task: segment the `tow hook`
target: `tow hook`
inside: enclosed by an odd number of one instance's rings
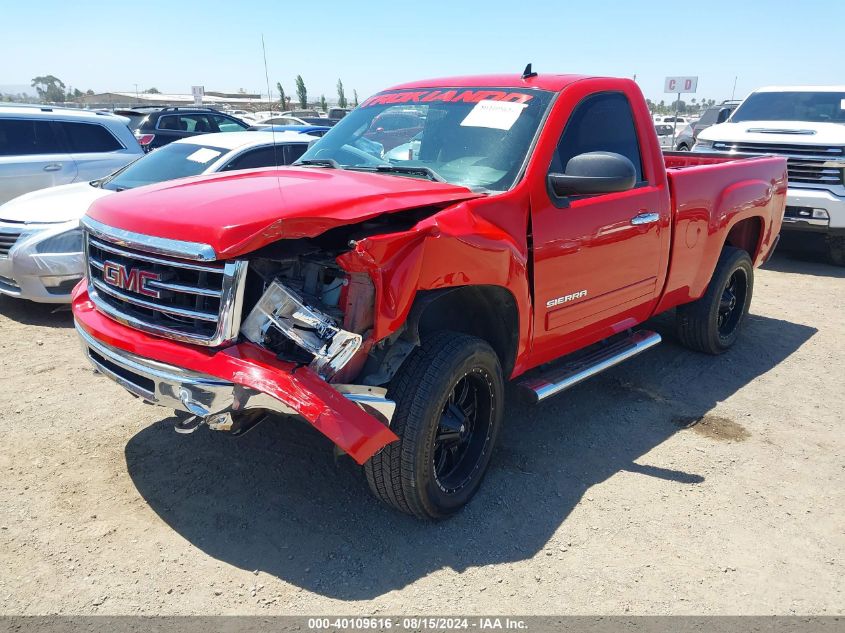
[[[204,424],[213,430],[228,431],[232,429],[233,423],[231,416],[227,413],[215,414],[211,415],[208,409],[194,399],[191,393],[188,389],[182,388],[179,392],[179,399],[191,416],[185,419],[181,419],[174,425],[174,429],[177,433],[184,434],[192,433]]]
[[[195,415],[189,417],[184,419],[180,419],[174,426],[174,431],[181,434],[190,434],[197,430],[205,421],[205,419]]]
[[[230,431],[233,427],[233,421],[231,417],[228,413],[214,415],[204,416],[193,415],[187,418],[181,420],[174,425],[174,429],[177,433],[184,434],[192,433],[203,425],[207,425],[211,430],[224,431]]]

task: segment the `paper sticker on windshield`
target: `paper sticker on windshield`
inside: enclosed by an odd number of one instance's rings
[[[207,163],[221,155],[221,152],[208,148],[201,148],[186,157],[188,160],[202,164]]]
[[[513,126],[523,111],[527,104],[501,101],[484,100],[477,103],[460,124],[462,126],[491,128],[495,129],[508,130]]]
[[[840,104],[840,108],[841,110],[845,110],[845,99],[841,99]]]

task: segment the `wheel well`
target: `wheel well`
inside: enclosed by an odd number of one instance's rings
[[[445,330],[454,331],[478,337],[489,343],[499,358],[505,378],[509,376],[514,366],[519,338],[519,319],[516,300],[508,290],[500,286],[481,285],[449,288],[439,290],[418,292],[410,312],[403,326],[391,336],[376,345],[370,353],[366,362],[359,375],[359,383],[378,386],[388,384],[403,362],[421,344],[421,338],[436,331]]]
[[[736,223],[730,230],[726,239],[726,244],[746,251],[754,262],[759,249],[762,226],[762,219],[755,217],[747,218]]]
[[[485,285],[460,287],[438,291],[422,292],[409,317],[409,332],[418,339],[438,330],[451,330],[475,336],[488,342],[498,355],[505,376],[509,376],[514,366],[519,336],[519,320],[516,302],[512,294],[505,288]]]

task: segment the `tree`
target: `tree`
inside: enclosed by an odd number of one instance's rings
[[[338,79],[337,83],[338,105],[341,108],[347,108],[347,98],[346,100],[343,84],[341,79]]]
[[[287,110],[287,98],[283,87],[281,82],[277,82],[277,91],[279,92],[281,108],[283,110]]]
[[[89,96],[93,96],[95,94],[93,90],[92,89],[88,89],[85,94]]]
[[[32,79],[31,86],[36,89],[38,96],[41,101],[52,102],[60,102],[65,100],[65,84],[59,79],[51,74],[46,76],[39,76]]]
[[[323,112],[327,112],[328,106],[327,102],[324,95],[321,95],[320,100],[320,106],[323,111]]]
[[[357,90],[353,89],[353,107],[358,107],[359,104],[358,99]]]
[[[296,92],[298,99],[300,107],[303,109],[307,108],[307,90],[303,79],[301,75],[297,75],[295,81],[296,88]]]
[[[159,90],[154,87],[152,87],[145,90],[144,89],[144,93],[149,94],[161,94]]]

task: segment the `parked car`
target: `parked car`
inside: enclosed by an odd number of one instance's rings
[[[185,107],[167,107],[150,113],[139,122],[133,130],[136,138],[145,151],[156,149],[176,140],[200,134],[223,132],[237,132],[247,130],[250,125],[241,120],[221,112],[207,108]]]
[[[395,112],[386,112],[374,118],[363,136],[383,145],[385,151],[391,150],[397,146],[410,142],[415,135],[422,130],[424,121],[417,113],[400,110]]]
[[[735,110],[739,103],[738,101],[726,101],[719,105],[710,107],[705,110],[697,121],[693,122],[686,126],[676,140],[675,147],[676,151],[690,151],[695,143],[696,138],[700,132],[709,127],[727,121],[733,111]]]
[[[107,113],[45,106],[26,106],[18,104],[0,105],[0,204],[28,192],[52,186],[99,178],[123,166],[144,153],[127,126],[127,119]]]
[[[672,125],[676,123],[680,126],[686,125],[690,123],[691,119],[687,117],[683,116],[665,115],[656,115],[652,118],[655,124],[668,124]]]
[[[15,198],[0,207],[0,293],[37,302],[69,303],[71,289],[83,277],[82,242],[79,220],[93,201],[120,191],[187,176],[258,167],[290,164],[300,157],[314,137],[292,132],[274,134],[251,132],[243,133],[210,134],[182,139],[145,155],[129,165],[104,178],[43,189]]]
[[[328,126],[302,125],[268,125],[258,124],[250,127],[249,130],[271,132],[297,132],[303,134],[307,134],[316,137],[321,137],[332,128]]]
[[[321,118],[319,111],[311,109],[301,109],[299,110],[291,110],[282,112],[279,116],[290,116],[299,118],[303,117],[316,118]]]
[[[684,127],[678,134],[675,140],[675,145],[674,149],[677,151],[691,151],[692,148],[695,142],[693,136],[693,127],[691,124]]]
[[[655,129],[659,144],[662,149],[672,149],[673,141],[673,135],[676,129],[670,124],[661,124],[655,124]]]
[[[176,430],[185,434],[201,426],[241,434],[273,413],[302,417],[361,465],[373,494],[396,509],[424,518],[439,518],[458,511],[480,487],[504,419],[505,379],[515,380],[533,401],[543,400],[659,343],[661,335],[642,327],[653,315],[675,309],[680,342],[693,349],[713,354],[725,352],[737,341],[751,301],[754,267],[766,261],[776,243],[786,191],[786,160],[770,156],[739,159],[662,153],[638,84],[628,79],[533,74],[467,77],[405,84],[367,99],[289,168],[168,183],[96,200],[85,218],[88,281],[75,290],[72,313],[87,356],[99,371],[145,401],[181,411]],[[426,122],[414,160],[391,161],[360,148],[357,141],[402,109],[398,101],[415,103]]]
[[[352,108],[345,108],[335,107],[333,108],[329,108],[327,112],[327,118],[335,120],[339,120],[346,116],[350,111],[351,113]]]
[[[339,121],[335,119],[330,119],[323,117],[309,117],[298,117],[304,124],[309,125],[319,125],[332,127]]]
[[[128,127],[134,131],[145,117],[152,113],[160,111],[163,108],[159,106],[137,106],[139,107],[123,108],[119,108],[112,111],[116,115],[126,117],[128,120]]]
[[[257,119],[253,125],[282,125],[286,126],[293,125],[309,125],[304,121],[297,117],[286,115],[278,115],[274,116]]]
[[[762,88],[749,95],[736,109],[727,122],[707,128],[698,135],[693,151],[701,152],[734,153],[740,152],[776,154],[788,157],[789,184],[783,228],[784,239],[825,252],[830,262],[845,267],[845,86],[776,86]]]

